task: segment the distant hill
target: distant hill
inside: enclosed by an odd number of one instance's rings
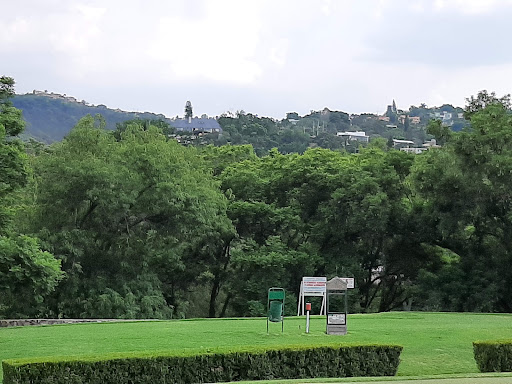
[[[38,140],[46,143],[50,143],[62,140],[76,124],[81,118],[89,114],[93,115],[100,114],[105,118],[108,129],[115,129],[117,123],[136,118],[154,120],[163,120],[170,124],[171,120],[163,115],[146,112],[128,112],[117,109],[115,110],[108,108],[104,105],[90,105],[84,101],[79,101],[72,97],[64,95],[35,91],[38,93],[20,95],[16,95],[12,100],[14,106],[22,110],[24,119],[27,123],[25,134]]]

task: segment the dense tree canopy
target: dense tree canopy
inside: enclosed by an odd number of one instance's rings
[[[170,141],[154,126],[147,127],[135,123],[127,127],[118,141],[92,117],[85,117],[63,141],[38,158],[35,167],[38,177],[37,216],[34,221],[35,231],[41,234],[56,255],[62,258],[68,277],[64,284],[68,287],[56,299],[55,313],[78,317],[117,316],[128,317],[169,317],[171,308],[179,309],[181,292],[189,287],[205,267],[197,265],[189,269],[185,263],[215,254],[216,241],[213,237],[231,233],[230,223],[225,214],[226,202],[195,150]]]
[[[431,122],[427,130],[443,145],[416,156],[392,148],[380,121],[369,115],[351,119],[342,112],[325,110],[303,117],[290,113],[288,123],[240,112],[219,118],[224,131],[216,144],[224,140],[230,145],[183,146],[168,138],[167,126],[160,121],[132,120],[118,125],[117,130],[108,132],[101,116],[84,116],[63,141],[45,148],[32,142],[25,147],[14,137],[24,127],[19,113],[8,102],[14,82],[2,77],[0,129],[0,316],[30,316],[156,318],[207,316],[264,316],[268,287],[278,286],[286,288],[289,314],[293,313],[302,276],[355,277],[356,289],[350,293],[350,310],[356,312],[386,311],[400,309],[462,311],[512,311],[512,272],[507,268],[512,262],[512,183],[512,118],[508,99],[484,92],[468,100],[466,115],[470,126],[456,133],[440,121]],[[346,129],[346,124],[370,124],[381,137],[364,147],[343,142],[329,130]],[[412,115],[425,116],[427,106],[411,107]],[[410,123],[406,134],[417,135],[422,129]],[[443,112],[458,113],[454,107],[445,105]],[[327,148],[311,148],[313,142]]]

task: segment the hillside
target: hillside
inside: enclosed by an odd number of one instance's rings
[[[169,119],[165,115],[146,112],[129,112],[118,109],[113,110],[103,105],[92,105],[69,96],[39,91],[30,94],[16,95],[13,99],[14,106],[22,110],[27,125],[24,135],[46,143],[50,143],[62,140],[81,118],[87,115],[102,115],[106,123],[106,128],[112,130],[116,128],[116,124],[133,119],[160,120],[180,131],[192,132],[215,123],[217,129],[205,129],[210,132],[221,130],[223,135],[205,136],[195,142],[184,140],[192,145],[201,144],[251,144],[257,154],[262,155],[272,148],[278,148],[281,153],[302,153],[309,147],[318,147],[355,152],[359,145],[377,139],[391,143],[393,139],[406,140],[418,147],[432,137],[427,134],[426,127],[430,119],[437,119],[456,132],[468,124],[462,117],[463,109],[447,105],[429,108],[423,104],[419,107],[412,106],[407,110],[398,110],[393,102],[384,115],[370,114],[349,115],[347,112],[324,109],[320,111],[311,111],[309,115],[301,116],[294,112],[287,114],[286,118],[278,120],[240,111],[235,114],[225,113],[219,118],[193,118],[193,124],[184,120]],[[360,137],[353,137],[345,132],[359,131]],[[196,124],[196,120],[202,124]]]
[[[50,143],[61,140],[81,118],[89,114],[93,115],[100,114],[105,118],[107,129],[115,129],[117,123],[137,118],[155,120],[161,119],[170,122],[170,120],[163,115],[146,112],[142,113],[110,109],[103,105],[94,106],[63,95],[42,93],[32,94],[16,95],[12,100],[14,106],[22,110],[24,119],[27,123],[25,134],[38,140],[46,143]]]

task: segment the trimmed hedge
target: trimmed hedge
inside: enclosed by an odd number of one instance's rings
[[[481,372],[512,372],[512,340],[497,340],[495,341],[478,341],[473,343],[474,357]]]
[[[139,384],[224,382],[228,381],[286,379],[324,377],[377,376],[388,376],[395,375],[398,368],[402,347],[395,345],[324,345],[309,347],[283,347],[279,349],[264,349],[258,348],[195,353],[189,352],[156,355],[140,354],[109,355],[97,357],[90,357],[7,360],[3,362],[4,384],[26,384],[30,383],[53,384],[108,384],[141,383]]]

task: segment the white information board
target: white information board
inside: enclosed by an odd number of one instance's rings
[[[322,297],[322,303],[320,313],[320,315],[325,314],[326,283],[327,281],[326,277],[303,277],[300,288],[298,307],[297,315],[304,315],[305,299],[306,296]]]
[[[324,296],[326,291],[326,281],[327,281],[326,277],[303,277],[302,283],[303,293],[306,294],[307,292],[307,296]]]
[[[355,288],[354,278],[341,278],[347,285],[347,289],[351,289]]]
[[[328,320],[327,318],[328,324],[339,325],[346,325],[346,317],[344,313],[332,313],[328,315]]]

